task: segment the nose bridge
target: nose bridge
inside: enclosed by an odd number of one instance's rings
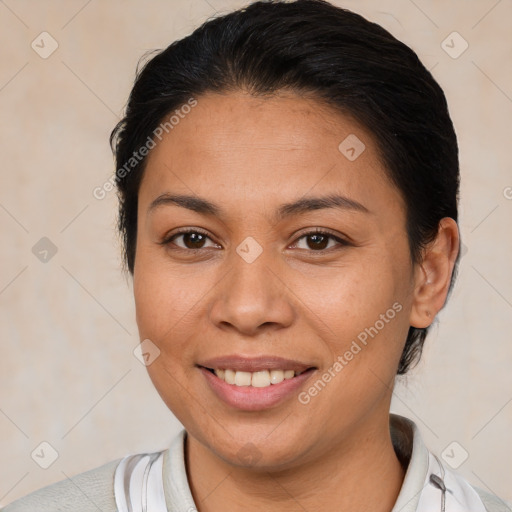
[[[280,280],[276,278],[278,263],[270,248],[261,244],[252,237],[247,237],[238,246],[233,248],[226,262],[229,270],[217,295],[211,312],[213,321],[217,323],[228,323],[242,331],[251,332],[264,324],[274,323],[283,325],[290,323],[292,316],[292,310],[283,291],[284,287]]]
[[[267,267],[272,265],[273,256],[270,248],[261,244],[252,237],[246,237],[232,252],[229,258],[232,271],[229,279],[230,283],[227,298],[235,307],[240,308],[259,310],[268,307],[268,302],[272,300],[275,284],[271,278],[272,274]]]
[[[253,237],[247,237],[244,241],[237,246],[230,256],[230,265],[233,270],[232,283],[234,293],[229,295],[239,294],[243,295],[260,294],[261,298],[268,296],[273,284],[270,283],[271,272],[269,271],[268,266],[272,266],[272,258],[271,249],[260,244]]]

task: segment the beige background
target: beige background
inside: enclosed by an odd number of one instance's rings
[[[137,60],[146,50],[163,47],[186,35],[208,17],[246,4],[239,0],[59,1],[0,0],[0,131],[1,151],[0,224],[2,243],[0,266],[0,378],[0,504],[5,504],[37,488],[97,466],[131,452],[163,449],[181,426],[155,392],[144,368],[131,353],[138,342],[130,282],[120,271],[119,247],[115,233],[116,200],[113,191],[102,201],[93,198],[92,190],[106,181],[114,169],[107,138],[122,111],[133,80]],[[512,267],[509,262],[512,249],[512,166],[511,147],[512,91],[512,2],[508,0],[451,1],[401,0],[335,1],[377,22],[414,48],[446,92],[460,144],[462,177],[461,230],[465,246],[458,281],[450,302],[428,340],[422,364],[396,387],[393,410],[416,421],[430,450],[440,454],[455,440],[451,459],[459,459],[465,449],[470,456],[457,470],[477,485],[512,501],[512,342]],[[32,460],[31,453],[45,440],[60,454],[57,460],[45,471]],[[30,45],[42,31],[48,31],[60,46],[45,60]],[[455,30],[470,44],[467,50],[454,60],[440,45]],[[49,237],[58,252],[44,264],[31,251],[42,237]],[[461,48],[462,41],[454,40],[454,49]]]

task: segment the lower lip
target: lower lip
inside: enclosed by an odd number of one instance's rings
[[[210,387],[219,398],[227,404],[238,409],[248,411],[257,411],[269,408],[278,404],[298,390],[315,371],[315,369],[308,370],[290,379],[285,379],[281,383],[261,388],[249,386],[238,386],[229,384],[219,378],[213,373],[203,367],[199,367]]]

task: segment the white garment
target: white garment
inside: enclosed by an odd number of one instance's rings
[[[417,512],[429,512],[437,510],[449,512],[486,512],[486,508],[478,494],[470,485],[470,484],[459,475],[448,470],[442,462],[429,451],[429,464],[425,481],[418,503]]]
[[[157,512],[161,511],[167,512],[163,484],[163,451],[150,454],[141,454],[125,456],[119,464],[114,475],[114,488],[116,503],[119,512]]]
[[[412,453],[403,455],[410,458],[408,467],[399,497],[392,512],[405,512],[409,510],[416,512],[487,512],[480,496],[465,479],[449,470],[441,461],[424,447],[415,424],[405,418],[391,414],[390,423],[395,450],[407,450],[406,445],[412,446]],[[166,501],[163,466],[163,461],[166,453],[170,462],[170,471],[166,474],[169,488],[167,499],[172,505],[172,511],[191,512],[196,510],[186,476],[184,464],[184,445],[186,432],[182,430],[168,451],[157,452],[152,454],[130,455],[124,458],[116,470],[114,487],[116,502],[119,512],[168,512]],[[409,427],[409,436],[407,439],[407,427]],[[409,438],[412,430],[413,439]]]
[[[184,446],[186,433],[183,429],[174,439],[168,449],[155,453],[130,455],[42,488],[7,505],[0,512],[99,512],[135,512],[145,510],[149,512],[197,512],[187,477]],[[442,495],[439,485],[430,481],[431,473],[443,479],[447,490],[445,496],[446,512],[479,512],[483,510],[481,503],[485,505],[487,512],[512,512],[512,505],[506,503],[496,496],[468,484],[463,478],[439,465],[435,456],[429,453],[422,440],[419,430],[414,422],[401,416],[390,414],[390,431],[394,447],[399,459],[407,468],[404,480],[392,512],[440,512]]]

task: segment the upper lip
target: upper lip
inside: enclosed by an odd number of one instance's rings
[[[202,361],[197,365],[210,369],[227,369],[239,371],[253,372],[267,370],[292,370],[296,372],[302,372],[313,367],[313,365],[276,356],[269,356],[247,357],[232,355],[226,355]]]

